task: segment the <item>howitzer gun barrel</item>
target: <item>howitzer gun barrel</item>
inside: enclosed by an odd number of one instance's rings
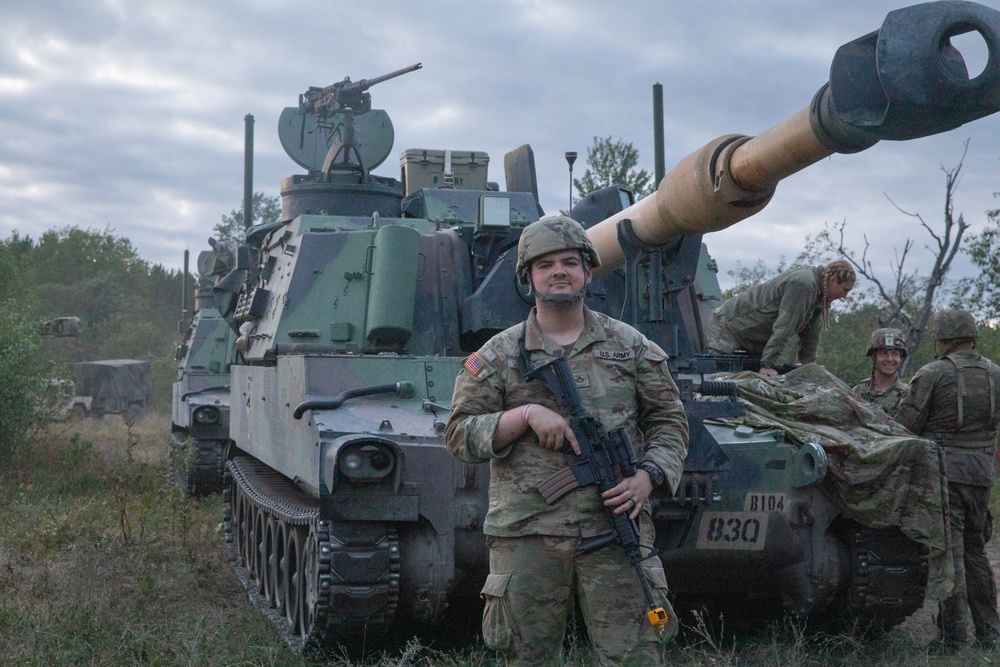
[[[645,244],[661,244],[678,235],[720,231],[757,213],[768,204],[779,181],[833,154],[864,151],[882,139],[903,140],[938,134],[1000,110],[1000,12],[972,2],[938,1],[890,11],[880,29],[841,46],[833,60],[829,82],[819,89],[810,105],[757,136],[724,135],[686,157],[664,177],[655,193],[587,230],[603,261],[594,278],[607,274],[624,263],[624,255],[617,241],[617,222],[630,218],[634,232]],[[970,80],[962,55],[952,47],[949,38],[972,31],[980,33],[989,51],[987,65],[979,75]]]

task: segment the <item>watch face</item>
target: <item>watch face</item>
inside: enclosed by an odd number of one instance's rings
[[[662,484],[664,480],[664,474],[657,468],[650,465],[644,465],[640,467],[647,472],[654,486],[658,486]]]

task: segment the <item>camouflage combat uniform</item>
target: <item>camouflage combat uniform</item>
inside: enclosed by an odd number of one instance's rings
[[[536,486],[567,465],[566,454],[541,447],[534,431],[530,428],[510,446],[494,452],[492,442],[502,411],[530,403],[539,404],[567,416],[541,381],[525,382],[518,365],[519,338],[523,335],[533,366],[566,354],[587,412],[610,430],[624,424],[636,448],[638,461],[653,463],[664,472],[666,492],[672,495],[678,484],[687,447],[687,421],[663,351],[630,326],[584,308],[584,329],[575,343],[565,348],[542,334],[533,309],[527,320],[495,336],[466,363],[456,382],[445,441],[454,457],[467,462],[491,462],[490,501],[484,527],[489,542],[491,572],[483,592],[487,607],[482,625],[487,646],[512,653],[516,665],[560,664],[566,621],[572,612],[574,588],[600,664],[662,664],[665,642],[676,633],[677,622],[666,598],[666,582],[659,558],[644,560],[643,570],[671,620],[663,638],[645,618],[646,601],[635,571],[617,544],[583,556],[574,555],[581,538],[607,534],[611,529],[601,498],[593,486],[576,488],[549,506]],[[642,545],[650,548],[655,534],[647,505],[638,518]]]
[[[889,387],[883,391],[877,391],[874,387],[873,378],[867,378],[854,387],[853,391],[863,399],[870,403],[878,405],[890,415],[895,413],[907,389],[908,385],[902,381],[897,377],[894,383]]]
[[[912,379],[896,414],[896,420],[913,433],[936,441],[944,450],[948,479],[952,544],[955,567],[955,586],[952,595],[942,603],[939,618],[942,641],[955,646],[968,642],[967,625],[970,611],[978,640],[995,645],[1000,638],[1000,619],[997,612],[997,595],[994,576],[985,552],[989,500],[995,477],[994,457],[1000,414],[1000,368],[971,349],[956,351],[922,367]]]
[[[761,357],[761,367],[774,368],[778,365],[780,357],[793,336],[799,336],[799,360],[805,363],[815,361],[822,325],[822,309],[821,298],[824,267],[803,267],[786,271],[767,281],[726,300],[719,308],[715,309],[706,329],[706,347],[711,352],[728,355],[739,349]]]

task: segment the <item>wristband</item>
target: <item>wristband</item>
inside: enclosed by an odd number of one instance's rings
[[[528,411],[532,404],[526,404],[523,408],[521,414],[521,422],[523,426],[528,426]]]

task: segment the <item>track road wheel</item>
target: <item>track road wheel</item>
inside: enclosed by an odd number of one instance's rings
[[[305,623],[305,584],[304,579],[305,545],[308,535],[307,529],[302,526],[292,526],[287,532],[287,540],[282,561],[284,573],[284,611],[290,634],[302,638]]]
[[[303,557],[303,592],[304,596],[303,605],[303,620],[302,635],[304,639],[313,637],[317,634],[316,621],[319,613],[320,589],[320,576],[319,542],[314,528],[309,533],[305,543]]]
[[[254,591],[263,598],[266,598],[267,578],[267,561],[270,550],[267,544],[267,534],[268,518],[266,512],[258,508],[254,508],[254,565],[253,569],[254,583]]]
[[[278,604],[276,589],[276,583],[278,566],[277,561],[277,522],[269,515],[265,523],[265,534],[263,554],[263,564],[262,571],[264,576],[263,587],[263,594],[267,608],[276,608]]]

